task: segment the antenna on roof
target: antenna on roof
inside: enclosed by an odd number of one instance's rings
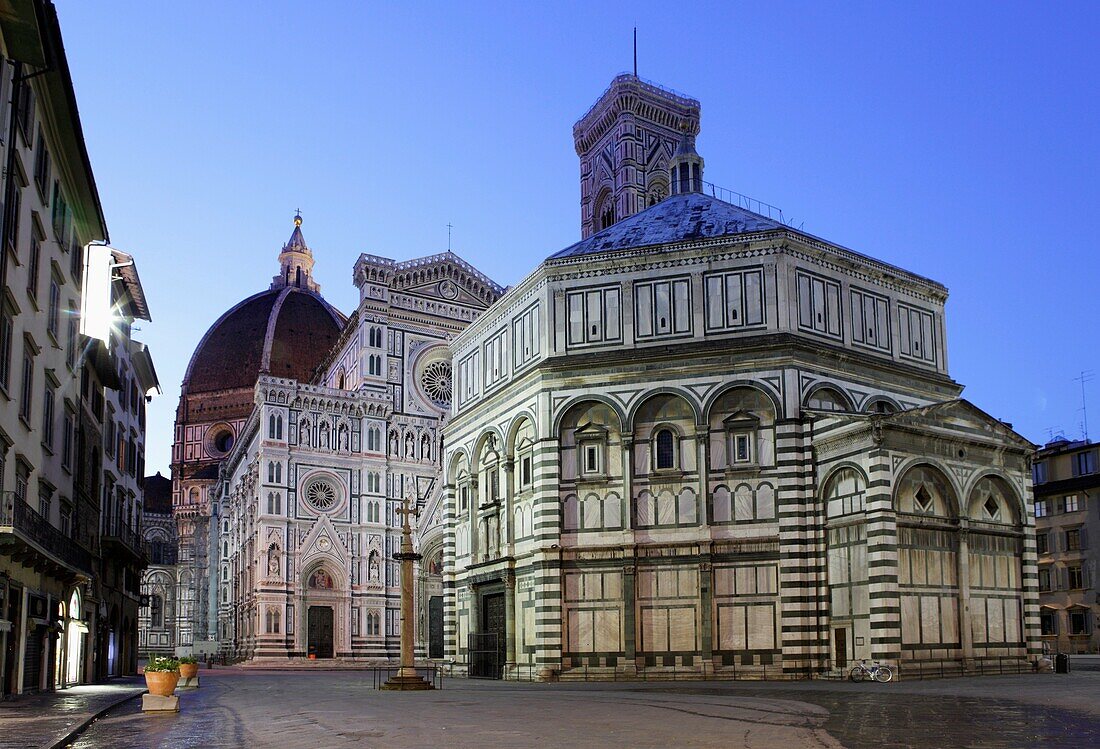
[[[1085,383],[1094,380],[1094,370],[1084,370],[1080,372],[1079,376],[1071,379],[1080,383],[1082,404],[1081,410],[1083,417],[1082,429],[1085,441],[1089,442],[1088,431],[1086,394]]]
[[[448,244],[447,249],[449,253],[451,251],[452,233],[452,225],[449,221],[447,225],[448,233]]]
[[[638,77],[637,54],[637,27],[635,26],[633,30],[633,67],[634,77]]]

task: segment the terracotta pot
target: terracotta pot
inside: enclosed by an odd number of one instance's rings
[[[312,660],[316,660],[317,658],[316,654],[312,653],[311,652],[308,656],[309,659]]]
[[[181,663],[179,668],[180,676],[185,679],[195,678],[197,676],[199,667],[198,663]]]
[[[146,672],[145,677],[149,694],[166,697],[172,695],[180,677],[180,673],[177,671],[169,672]]]

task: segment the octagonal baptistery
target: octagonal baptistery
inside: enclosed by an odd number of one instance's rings
[[[906,669],[972,669],[981,660],[1022,664],[1039,656],[1035,555],[1027,440],[964,400],[947,370],[943,286],[705,193],[693,145],[683,142],[670,163],[672,195],[551,256],[452,341],[456,398],[444,445],[448,514],[447,656],[475,673],[569,678],[572,674],[627,676],[693,669],[705,675],[806,677],[848,669],[854,658],[874,658]]]

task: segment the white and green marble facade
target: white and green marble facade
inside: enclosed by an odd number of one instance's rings
[[[765,231],[550,258],[450,343],[456,376],[454,414],[445,431],[445,565],[447,657],[465,664],[468,635],[486,627],[479,602],[485,594],[506,592],[506,662],[547,674],[585,667],[625,673],[660,667],[812,674],[860,656],[895,662],[1025,658],[1037,652],[1036,578],[1026,440],[958,397],[962,387],[948,377],[943,309],[947,291],[939,284],[783,227]],[[655,445],[665,429],[673,434],[671,464],[658,468]],[[733,453],[736,435],[748,434],[752,446],[740,461]]]

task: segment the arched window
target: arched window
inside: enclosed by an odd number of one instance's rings
[[[283,439],[283,420],[281,415],[279,415],[276,420],[276,439]]]
[[[228,558],[229,556],[229,551],[228,542],[226,541],[224,542],[223,543],[223,558]]]
[[[268,500],[268,508],[267,510],[268,514],[275,514],[275,506],[274,493],[269,491]]]
[[[281,503],[281,492],[275,492],[275,510],[274,514],[280,515],[282,514]]]
[[[666,428],[658,431],[655,438],[655,448],[656,462],[655,466],[658,470],[671,469],[675,467],[675,438],[671,429]]]
[[[282,478],[281,463],[277,463],[275,466],[275,483],[282,483]]]
[[[274,463],[269,462],[268,471],[268,482],[272,484],[275,480],[275,467]]]
[[[269,438],[274,439],[276,435],[276,418],[274,414],[269,415]]]
[[[163,602],[160,595],[155,594],[150,597],[150,626],[156,628],[163,627]]]

